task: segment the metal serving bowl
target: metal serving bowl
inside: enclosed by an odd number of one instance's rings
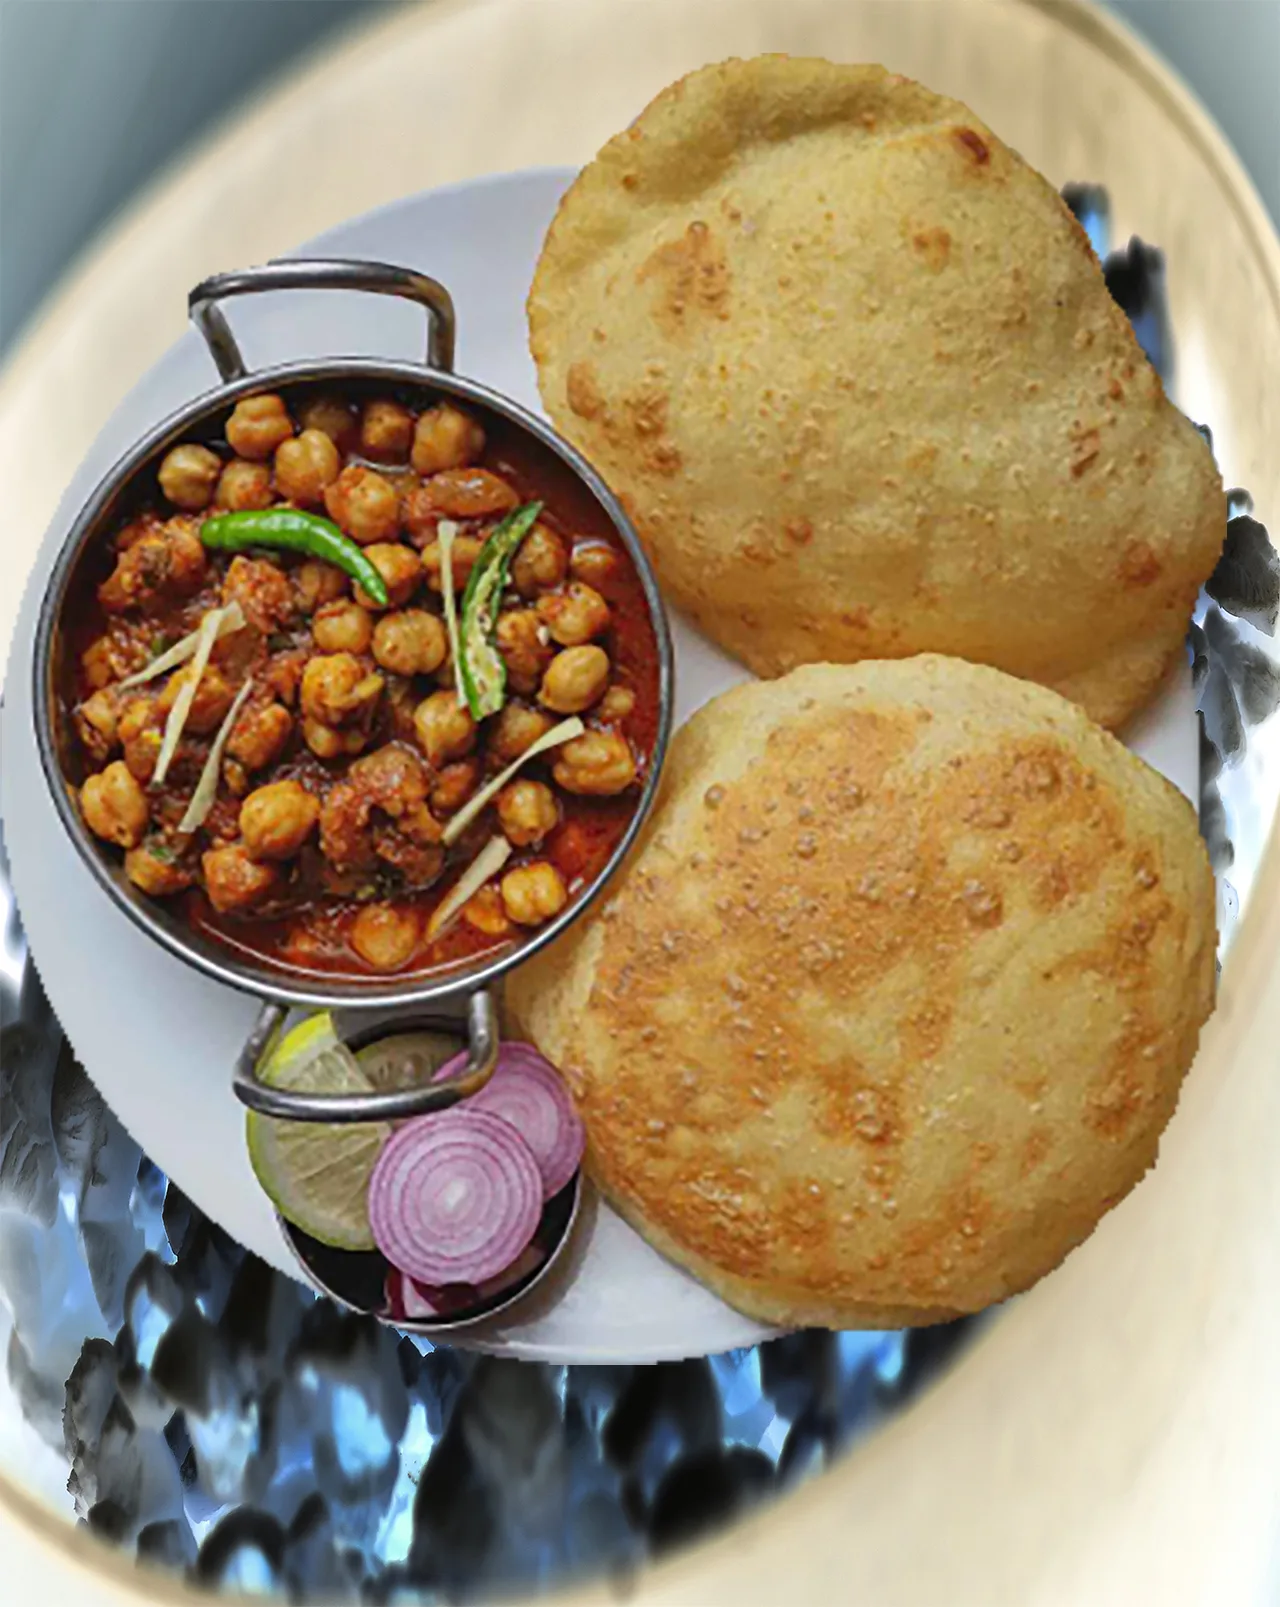
[[[453,372],[456,324],[452,300],[443,285],[421,273],[382,263],[333,259],[282,261],[206,280],[189,294],[190,315],[207,343],[222,380],[153,429],[115,464],[81,511],[60,552],[42,602],[33,664],[37,739],[48,786],[59,816],[92,876],[133,924],[179,959],[215,980],[260,997],[263,1005],[234,1071],[234,1089],[244,1104],[269,1116],[324,1122],[396,1120],[447,1106],[484,1086],[496,1062],[499,1040],[497,992],[506,974],[554,940],[584,914],[626,856],[652,806],[672,723],[673,679],[671,640],[660,592],[635,532],[620,504],[588,463],[546,423],[504,396]],[[512,949],[429,976],[379,982],[295,973],[218,943],[136,889],[86,830],[73,795],[58,691],[64,654],[63,610],[79,566],[165,453],[178,442],[219,437],[232,407],[245,395],[267,390],[286,396],[326,386],[356,393],[378,385],[423,404],[443,398],[458,399],[483,416],[499,418],[563,464],[605,514],[639,572],[658,648],[660,704],[655,744],[633,818],[603,870],[560,915]],[[365,291],[417,301],[428,313],[425,363],[358,358],[298,361],[249,373],[219,303],[227,298],[258,292],[322,288]],[[463,1033],[469,1054],[464,1071],[444,1082],[370,1094],[318,1096],[263,1086],[257,1071],[277,1039],[290,1008],[330,1009],[338,1039],[355,1047],[415,1027]]]

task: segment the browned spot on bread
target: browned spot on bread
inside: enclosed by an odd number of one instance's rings
[[[676,1186],[671,1195],[672,1218],[677,1222],[695,1222],[695,1239],[701,1252],[717,1259],[723,1258],[741,1275],[748,1275],[765,1264],[770,1251],[773,1224],[766,1219],[759,1196],[752,1190],[750,1176],[733,1167],[701,1164],[695,1174]]]
[[[580,360],[570,365],[566,377],[566,399],[571,410],[580,417],[590,420],[600,417],[605,409],[604,399],[599,389],[594,366],[589,362]]]
[[[1135,1065],[1131,1062],[1116,1066],[1107,1082],[1089,1093],[1086,1105],[1086,1121],[1096,1132],[1113,1139],[1120,1139],[1143,1112],[1147,1102],[1147,1091]]]
[[[967,917],[974,926],[991,927],[998,926],[1003,921],[1003,902],[1001,894],[997,889],[978,879],[971,879],[964,884],[959,895]]]
[[[807,1268],[826,1252],[832,1236],[830,1215],[822,1184],[819,1180],[796,1177],[783,1185],[770,1213],[775,1232],[784,1256],[795,1261],[800,1277],[807,1280]]]
[[[1119,567],[1120,579],[1125,586],[1137,588],[1151,585],[1161,577],[1162,567],[1154,549],[1146,541],[1134,541],[1127,545],[1122,555]]]
[[[674,476],[682,466],[681,453],[665,435],[669,404],[668,393],[652,381],[646,387],[624,397],[620,409],[604,416],[603,425],[607,437],[615,443],[628,438],[635,440],[638,457],[652,473],[664,477]],[[646,524],[652,525],[660,521],[658,510],[652,510]]]
[[[953,131],[953,139],[977,166],[986,166],[990,160],[990,151],[985,142],[977,132],[967,127],[963,127]]]
[[[1019,1170],[1020,1177],[1025,1178],[1037,1169],[1048,1155],[1051,1147],[1051,1133],[1045,1126],[1037,1126],[1030,1131],[1023,1144]]]
[[[936,272],[944,268],[949,260],[952,242],[951,234],[944,228],[938,227],[921,230],[915,233],[912,238],[913,249],[924,259],[927,266]]]
[[[669,334],[684,326],[686,315],[695,310],[727,319],[730,275],[722,244],[704,221],[693,221],[682,235],[657,247],[636,271],[636,282],[642,285],[654,280],[659,289],[659,299],[653,310],[655,321]]]
[[[1041,863],[1035,866],[1034,902],[1037,907],[1047,912],[1063,902],[1071,892],[1071,877],[1067,866],[1059,855],[1046,856]]]
[[[806,518],[798,518],[788,521],[784,526],[784,532],[789,541],[798,546],[805,546],[812,540],[813,532],[812,523]]]
[[[1091,429],[1082,433],[1075,442],[1070,465],[1070,472],[1073,478],[1079,478],[1098,458],[1101,448],[1101,440],[1099,430]]]
[[[623,405],[628,415],[631,427],[637,436],[648,437],[661,435],[665,429],[669,403],[668,395],[662,390],[649,390],[636,393],[625,398]]]

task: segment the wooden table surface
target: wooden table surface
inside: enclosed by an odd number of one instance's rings
[[[260,261],[351,215],[410,192],[490,171],[584,159],[672,78],[708,60],[771,49],[884,62],[964,99],[1055,182],[1087,177],[1109,186],[1120,225],[1165,247],[1186,389],[1212,425],[1228,482],[1249,484],[1264,516],[1280,504],[1280,249],[1240,165],[1183,89],[1126,34],[1082,5],[1015,0],[441,0],[397,14],[306,66],[151,189],[69,277],[0,376],[0,479],[6,494],[0,558],[0,646],[6,646],[25,572],[71,471],[124,393],[182,330],[186,289],[210,271]],[[635,1599],[649,1607],[772,1607],[773,1603],[1048,1607],[1052,1604],[1257,1604],[1272,1598],[1280,1514],[1280,1002],[1280,905],[1274,844],[1158,1169],[1066,1265],[1004,1315],[935,1392],[839,1467],[751,1521],[645,1575]],[[4,1600],[174,1601],[189,1594],[72,1534],[0,1477],[0,1544],[6,1552]],[[573,1599],[602,1606],[612,1594],[592,1586]]]

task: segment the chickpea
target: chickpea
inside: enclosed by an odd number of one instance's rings
[[[183,510],[198,511],[208,506],[222,470],[222,463],[216,454],[206,447],[196,444],[184,444],[171,449],[162,461],[158,476],[161,491],[168,501]]]
[[[366,733],[359,728],[338,730],[310,718],[304,718],[302,726],[303,738],[310,750],[321,760],[331,760],[360,753],[367,742]]]
[[[423,577],[421,565],[417,555],[409,548],[399,544],[375,544],[365,548],[365,553],[383,578],[388,594],[387,608],[395,609],[403,606],[419,588]],[[377,610],[383,608],[357,583],[354,588],[355,599],[366,609]]]
[[[301,680],[309,656],[305,648],[293,646],[276,653],[268,660],[262,674],[263,687],[289,708],[293,708],[297,704]]]
[[[264,635],[271,633],[292,620],[295,608],[294,593],[287,575],[272,562],[240,555],[234,558],[223,580],[220,598],[224,606],[234,602],[238,604],[247,622]]]
[[[238,402],[227,423],[225,431],[228,443],[240,457],[260,462],[270,459],[278,447],[294,434],[294,426],[281,397],[272,393],[244,398]]]
[[[81,742],[89,756],[97,763],[103,763],[119,744],[117,696],[113,690],[97,690],[76,711],[76,726]]]
[[[607,631],[611,616],[608,604],[592,587],[574,581],[565,589],[540,598],[537,604],[537,614],[554,640],[564,646],[571,647],[583,645]]]
[[[511,923],[506,914],[499,888],[487,884],[480,889],[464,907],[462,916],[474,929],[487,936],[499,937],[511,933]]]
[[[432,765],[438,767],[468,755],[475,747],[477,732],[476,722],[455,692],[442,690],[432,694],[417,706],[414,716],[415,735],[419,745]]]
[[[325,490],[339,476],[340,458],[336,447],[329,436],[318,430],[308,430],[298,436],[282,442],[275,453],[274,474],[277,488],[281,495],[297,504],[317,506],[323,502]]]
[[[597,715],[606,722],[620,723],[633,712],[636,701],[635,694],[628,688],[618,685],[612,685],[606,692],[597,707]]]
[[[233,798],[242,799],[249,790],[249,780],[248,773],[243,765],[233,758],[224,758],[221,773],[223,783]]]
[[[466,413],[446,402],[432,407],[422,413],[415,427],[411,458],[412,466],[419,475],[432,475],[442,470],[463,467],[474,463],[483,453],[486,438],[483,428]]]
[[[597,588],[608,581],[615,574],[618,564],[618,556],[612,548],[602,543],[581,544],[574,549],[569,566],[574,579]]]
[[[543,676],[538,700],[556,712],[567,715],[583,711],[601,697],[607,685],[610,669],[609,657],[601,648],[592,645],[568,647],[554,657]]]
[[[497,797],[497,809],[500,823],[507,838],[515,847],[526,847],[541,841],[558,825],[559,813],[555,795],[545,784],[534,780],[520,779],[503,788]]]
[[[210,662],[203,671],[188,713],[185,729],[196,734],[207,734],[217,729],[227,714],[235,697],[235,692],[219,667]],[[154,704],[155,714],[167,717],[183,688],[190,684],[192,666],[188,665],[173,673]]]
[[[390,481],[373,469],[354,464],[347,466],[324,492],[325,505],[330,517],[350,536],[363,545],[393,540],[400,528],[400,495]]]
[[[163,527],[163,522],[153,513],[145,512],[137,518],[131,521],[115,534],[114,545],[117,555],[122,554],[145,536],[155,534]]]
[[[341,452],[349,452],[358,440],[359,427],[354,411],[338,397],[321,395],[306,403],[299,411],[299,421],[304,431],[317,430],[329,436]]]
[[[267,464],[235,459],[223,468],[217,483],[214,501],[219,509],[227,511],[261,510],[270,507],[274,499],[270,470]]]
[[[121,712],[117,729],[123,751],[124,764],[137,781],[144,783],[149,781],[155,769],[162,743],[162,737],[152,700],[148,695],[131,700]]]
[[[123,673],[117,666],[115,645],[109,636],[103,636],[91,644],[81,655],[81,666],[88,685],[94,691],[106,690]]]
[[[127,851],[124,858],[124,869],[128,879],[151,897],[171,896],[193,885],[196,876],[192,870],[178,862],[166,847],[144,844]]]
[[[321,560],[307,559],[292,573],[295,596],[300,610],[308,616],[324,603],[335,601],[347,594],[349,584],[347,576],[335,566]]]
[[[136,847],[141,841],[149,821],[149,806],[145,793],[124,762],[117,760],[85,781],[80,794],[81,809],[86,824],[95,835],[127,849]]]
[[[355,917],[350,932],[350,944],[359,957],[376,970],[387,972],[398,970],[410,960],[417,948],[422,936],[421,916],[413,906],[401,907],[383,904],[370,904],[362,908]]]
[[[332,726],[342,725],[370,714],[377,703],[385,683],[381,675],[367,672],[355,656],[346,651],[329,655],[315,656],[308,661],[302,677],[300,697],[303,714],[309,720]]]
[[[512,562],[512,578],[517,589],[527,598],[535,598],[540,592],[560,586],[566,578],[569,560],[565,544],[558,534],[541,523],[536,523],[521,543]]]
[[[373,623],[370,613],[353,600],[343,599],[323,605],[316,612],[312,621],[312,634],[317,646],[326,653],[343,652],[361,654],[368,650],[373,636]]]
[[[198,533],[197,521],[187,516],[177,516],[132,544],[122,553],[112,574],[99,588],[98,597],[103,607],[110,612],[121,612],[134,607],[148,613],[178,597],[186,597],[199,590],[206,576],[206,555]]]
[[[512,921],[523,926],[537,926],[559,913],[568,902],[568,892],[562,877],[553,865],[545,862],[536,862],[508,872],[501,882],[501,896],[506,913]]]
[[[233,726],[227,741],[227,752],[230,759],[249,771],[264,769],[278,758],[287,743],[292,730],[292,716],[281,704],[273,702],[264,706],[250,707],[242,712]]]
[[[444,623],[436,616],[423,610],[406,610],[386,614],[378,621],[373,633],[372,650],[376,662],[384,669],[402,676],[434,674],[448,655],[448,638]]]
[[[430,797],[430,806],[435,815],[444,816],[453,814],[465,804],[480,782],[482,772],[479,760],[473,756],[447,765],[438,774],[432,786]]]
[[[245,798],[240,811],[239,824],[246,851],[255,860],[282,860],[296,855],[316,826],[320,813],[319,801],[295,780],[281,780],[256,789]]]
[[[499,615],[496,627],[496,645],[506,667],[511,687],[516,693],[527,694],[536,692],[544,672],[556,655],[547,638],[547,633],[533,610],[510,610]]]
[[[636,762],[626,739],[614,732],[591,730],[558,748],[553,770],[554,781],[566,791],[586,796],[611,796],[623,792],[636,777]]]
[[[483,546],[483,542],[475,537],[459,536],[454,539],[451,550],[451,569],[455,594],[460,595]],[[433,541],[422,550],[420,561],[425,572],[429,588],[436,593],[443,592],[442,579],[443,559],[438,541]]]
[[[221,914],[246,912],[263,903],[281,885],[282,873],[276,864],[257,862],[250,857],[243,843],[233,842],[205,851],[201,861],[206,891],[215,910]]]
[[[442,470],[429,478],[406,500],[406,520],[423,522],[432,516],[460,519],[478,518],[507,513],[519,505],[519,495],[504,479],[482,468],[470,467]]]
[[[363,409],[360,427],[360,446],[363,454],[375,460],[387,462],[404,462],[408,456],[414,432],[413,419],[408,410],[396,402],[381,399],[368,402]]]
[[[552,728],[554,722],[546,712],[509,699],[489,728],[488,747],[493,756],[504,764],[512,762],[523,754],[531,745]]]

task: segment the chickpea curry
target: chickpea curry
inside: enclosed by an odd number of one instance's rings
[[[114,533],[80,565],[64,608],[61,702],[83,821],[122,857],[124,874],[146,895],[174,903],[192,924],[244,953],[287,970],[358,975],[433,971],[500,948],[555,917],[603,868],[635,813],[659,728],[657,645],[639,574],[603,511],[567,467],[507,421],[442,400],[421,407],[373,390],[353,396],[302,390],[243,397],[224,423],[225,438],[173,446],[144,494],[117,518]]]

